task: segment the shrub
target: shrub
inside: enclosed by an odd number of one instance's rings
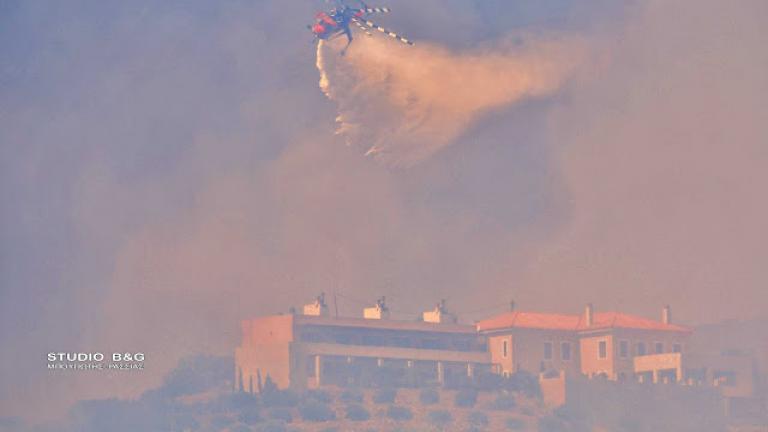
[[[282,407],[278,407],[273,409],[269,411],[268,418],[275,420],[279,420],[288,423],[292,422],[293,418],[292,414],[290,409]]]
[[[455,399],[455,406],[460,407],[473,407],[477,400],[477,391],[473,389],[462,389],[456,392]]]
[[[565,404],[557,408],[553,412],[553,416],[569,425],[572,430],[591,430],[591,426],[584,412],[570,405]]]
[[[446,426],[452,421],[452,417],[451,413],[445,410],[437,410],[429,412],[429,416],[429,420],[431,424],[439,428],[442,428]]]
[[[489,422],[488,416],[484,413],[479,411],[473,411],[468,415],[467,420],[470,425],[479,428],[483,428],[488,426]]]
[[[242,424],[239,424],[229,429],[230,432],[252,432],[252,428],[246,425]]]
[[[499,394],[492,404],[492,408],[495,410],[509,410],[513,409],[516,405],[515,399],[512,395],[506,394]]]
[[[200,428],[200,423],[191,415],[180,415],[175,418],[175,428],[179,430],[186,430],[195,431]],[[1,428],[3,427],[2,423],[0,423],[0,430],[5,430]],[[14,428],[9,430],[15,430]]]
[[[334,427],[328,427],[320,430],[320,432],[338,432],[338,428]]]
[[[374,395],[373,398],[374,403],[381,404],[389,404],[394,403],[397,394],[397,390],[393,388],[383,388],[377,390]]]
[[[390,405],[387,410],[387,416],[392,419],[400,421],[409,420],[413,417],[411,410],[407,407],[403,407],[394,405]]]
[[[257,429],[258,432],[286,432],[287,429],[284,422],[279,421],[270,421],[261,425]]]
[[[495,373],[479,373],[475,375],[474,381],[474,385],[478,390],[485,391],[496,391],[501,388],[506,379]]]
[[[335,419],[335,414],[327,405],[316,401],[310,400],[300,406],[299,409],[300,414],[303,420],[317,422],[327,421]]]
[[[525,371],[518,371],[511,375],[507,383],[510,390],[513,390],[521,393],[529,397],[540,396],[540,389],[538,379],[535,375]]]
[[[355,421],[364,421],[370,419],[370,413],[362,406],[358,404],[353,404],[346,407],[346,418]]]
[[[552,415],[551,415],[540,418],[538,421],[538,430],[541,432],[562,432],[567,430],[567,426],[564,421],[557,417]]]
[[[262,401],[265,407],[295,407],[298,403],[299,398],[296,393],[291,390],[271,390],[269,391],[264,391],[262,395]]]
[[[523,420],[516,418],[507,418],[505,422],[507,429],[516,431],[519,430],[525,430],[526,428],[526,424]]]
[[[210,420],[211,425],[217,428],[224,428],[234,423],[233,419],[227,416],[219,415]]]
[[[245,410],[238,415],[238,420],[242,423],[249,425],[256,424],[262,420],[259,411],[256,409],[249,409]]]
[[[436,389],[429,388],[425,388],[420,391],[419,398],[420,402],[424,405],[430,405],[435,404],[439,402],[439,394]]]
[[[332,398],[330,394],[326,391],[320,390],[310,390],[305,393],[305,399],[312,399],[317,401],[323,403],[327,404],[332,402]]]
[[[181,359],[176,368],[166,375],[158,392],[165,397],[173,397],[201,392],[222,385],[231,379],[234,374],[234,359],[230,357],[222,357],[207,355],[197,355]]]
[[[343,391],[339,397],[342,402],[349,403],[362,403],[364,399],[364,395],[361,391],[353,389],[348,389]]]
[[[252,409],[258,405],[258,400],[255,395],[248,393],[234,393],[222,395],[210,403],[211,407],[218,412],[244,412]]]

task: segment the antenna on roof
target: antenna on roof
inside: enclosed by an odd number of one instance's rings
[[[338,318],[338,313],[337,296],[335,290],[333,293],[333,297],[335,314],[335,318]]]

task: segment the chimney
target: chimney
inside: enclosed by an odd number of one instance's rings
[[[385,319],[389,318],[389,310],[387,306],[386,307],[385,297],[382,296],[381,298],[377,300],[375,306],[368,308],[364,308],[363,312],[365,319]]]
[[[672,319],[671,316],[671,307],[667,304],[662,310],[662,322],[665,324],[671,324]]]
[[[325,302],[325,293],[322,293],[318,296],[317,296],[314,302],[303,306],[303,315],[316,316],[329,316],[329,310],[327,305]]]
[[[513,300],[511,300],[509,304],[509,310],[510,312],[514,312],[515,310],[515,301]]]
[[[584,318],[586,327],[592,327],[593,325],[593,307],[592,303],[588,303],[585,307]]]
[[[434,310],[430,311],[424,311],[422,320],[425,322],[436,323],[456,323],[457,321],[456,316],[448,312],[445,305],[445,300],[441,300],[436,306]]]

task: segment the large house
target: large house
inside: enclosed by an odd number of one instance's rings
[[[365,384],[371,380],[382,379],[393,384],[449,384],[487,374],[511,374],[520,370],[534,373],[594,377],[617,381],[720,386],[725,397],[749,398],[755,394],[752,371],[748,366],[731,368],[725,360],[714,363],[689,351],[690,328],[672,323],[670,307],[663,307],[659,321],[618,312],[596,312],[590,303],[581,314],[556,314],[513,310],[469,325],[457,323],[456,317],[448,312],[442,302],[415,321],[392,320],[384,298],[364,310],[361,318],[332,317],[322,295],[313,302],[305,306],[302,311],[242,321],[242,341],[235,354],[237,384],[242,391],[259,392],[268,378],[279,388],[307,389],[328,385]]]
[[[682,381],[682,355],[691,329],[670,323],[671,314],[668,306],[663,309],[661,322],[617,312],[595,313],[590,303],[582,315],[570,315],[533,312],[513,311],[478,322],[477,331],[487,338],[492,364],[498,365],[502,373],[507,374],[520,370],[539,372],[550,370],[564,370],[571,373],[579,373],[589,376],[604,376],[612,380],[641,379]]]
[[[477,332],[475,326],[458,324],[440,305],[433,311],[427,312],[423,321],[401,321],[389,319],[387,307],[382,298],[374,307],[365,309],[363,318],[344,318],[330,317],[322,296],[312,304],[305,306],[304,313],[262,317],[242,322],[243,341],[235,353],[238,385],[245,391],[257,391],[269,377],[279,388],[312,388],[328,384],[343,384],[366,379],[365,372],[379,367],[393,372],[389,379],[415,380],[421,383],[433,381],[439,385],[457,377],[489,372],[491,364],[485,338]]]

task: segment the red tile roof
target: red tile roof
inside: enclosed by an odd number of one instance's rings
[[[500,315],[478,322],[477,326],[479,331],[492,330],[517,327],[524,328],[529,328],[559,330],[576,330],[579,324],[580,317],[577,315],[553,314],[548,313],[524,312],[515,311]]]
[[[609,312],[595,313],[593,317],[593,325],[589,327],[586,326],[583,315],[573,315],[516,311],[503,314],[478,322],[477,327],[479,331],[487,331],[511,328],[521,328],[555,330],[574,331],[613,328],[636,329],[662,331],[691,332],[689,328],[677,325],[667,324],[641,317],[617,312]]]

